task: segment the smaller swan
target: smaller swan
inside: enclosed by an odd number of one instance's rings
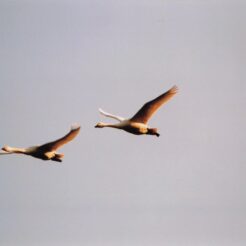
[[[62,146],[63,145],[73,140],[78,134],[80,130],[80,126],[78,125],[73,125],[71,128],[70,132],[63,137],[57,140],[38,146],[34,146],[26,148],[20,148],[12,147],[5,145],[2,149],[3,152],[0,152],[0,155],[9,154],[14,154],[12,153],[19,154],[23,154],[31,156],[39,159],[46,160],[50,160],[60,162],[62,162],[62,158],[64,157],[64,154],[57,153],[56,150]]]
[[[136,135],[143,135],[141,134],[154,135],[158,137],[161,135],[158,132],[157,128],[150,128],[147,124],[149,120],[152,116],[162,105],[168,101],[178,92],[178,86],[174,86],[166,92],[154,99],[144,104],[140,110],[131,118],[129,119],[125,119],[123,118],[106,112],[101,109],[99,109],[100,113],[107,117],[109,117],[115,119],[119,121],[119,123],[115,124],[104,123],[102,122],[97,123],[95,127],[97,128],[101,128],[108,127],[120,129]]]

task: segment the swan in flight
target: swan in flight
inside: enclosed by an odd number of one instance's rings
[[[64,157],[64,154],[58,153],[55,151],[63,145],[73,140],[78,134],[80,130],[80,126],[78,125],[73,125],[71,128],[70,132],[63,137],[57,140],[38,146],[34,146],[26,148],[21,148],[11,147],[6,145],[2,148],[2,152],[0,152],[0,155],[11,154],[15,153],[18,154],[23,154],[27,155],[44,160],[50,160],[60,162],[62,162],[62,158]]]
[[[150,128],[147,124],[149,120],[152,116],[162,105],[168,101],[178,92],[178,86],[174,86],[166,92],[154,99],[144,104],[142,107],[132,118],[128,119],[124,119],[124,118],[107,113],[101,109],[99,109],[99,112],[103,115],[117,120],[120,123],[112,124],[100,122],[95,125],[96,128],[110,127],[120,129],[136,135],[143,135],[141,134],[154,135],[158,137],[161,135],[158,132],[157,128]]]

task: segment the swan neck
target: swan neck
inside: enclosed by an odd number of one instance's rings
[[[12,147],[10,147],[9,146],[5,148],[5,152],[6,151],[10,153],[26,153],[26,149],[22,148]]]
[[[114,128],[118,128],[120,127],[116,124],[104,123],[103,122],[103,127],[109,127]]]

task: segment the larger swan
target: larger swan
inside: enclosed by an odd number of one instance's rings
[[[97,123],[95,127],[97,128],[110,127],[119,129],[124,130],[130,133],[138,135],[145,134],[150,135],[154,135],[158,137],[160,136],[160,135],[157,128],[151,128],[147,125],[148,121],[151,117],[159,108],[161,106],[169,100],[178,92],[178,86],[174,86],[166,92],[151,101],[145,103],[142,107],[132,118],[128,119],[124,119],[124,118],[107,113],[101,109],[99,109],[100,113],[105,116],[108,117],[115,119],[119,121],[119,123],[115,124],[110,124],[101,122]]]
[[[17,153],[15,154],[23,154],[27,155],[44,160],[50,160],[60,162],[62,162],[62,158],[64,157],[64,154],[58,153],[55,151],[63,145],[73,140],[78,134],[80,130],[80,126],[78,125],[73,125],[71,128],[70,132],[63,137],[57,140],[38,146],[34,146],[26,148],[20,148],[12,147],[5,145],[2,149],[3,152],[0,152],[1,155]]]

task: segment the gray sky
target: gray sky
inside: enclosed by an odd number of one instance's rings
[[[0,145],[6,144],[23,147],[44,143],[64,135],[75,121],[82,124],[81,134],[60,151],[66,153],[63,163],[46,162],[25,156],[0,156],[0,244],[11,246],[34,245],[43,246],[163,246],[246,245],[246,158],[244,152],[246,144],[245,118],[246,96],[246,48],[246,4],[241,1],[160,1],[156,0],[100,1],[2,1],[0,3],[0,108],[1,120]],[[149,125],[159,128],[162,137],[137,136],[113,129],[94,129],[94,125],[104,118],[98,114],[98,108],[126,117],[132,116],[143,103],[157,96],[175,84],[179,86],[181,92],[152,118]]]

